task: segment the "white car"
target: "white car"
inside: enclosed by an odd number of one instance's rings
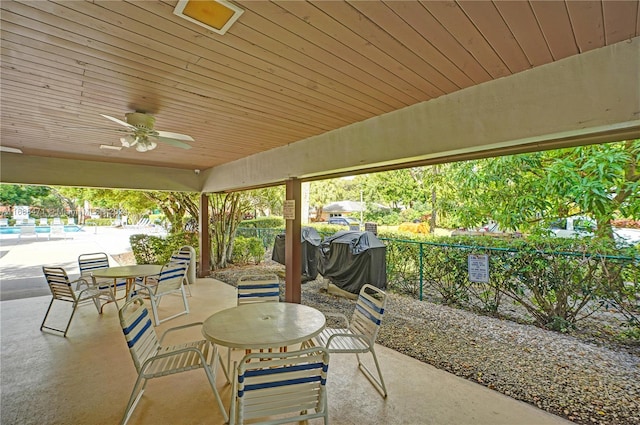
[[[596,228],[596,222],[590,218],[582,216],[575,216],[564,219],[554,225],[551,226],[551,230],[556,236],[565,238],[578,237],[589,237],[594,235]],[[618,246],[632,246],[640,243],[640,229],[624,228],[613,227],[614,238]]]

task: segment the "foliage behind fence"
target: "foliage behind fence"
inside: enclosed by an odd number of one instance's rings
[[[386,246],[388,289],[423,300],[427,294],[443,303],[478,310],[491,314],[498,313],[502,304],[507,301],[522,306],[538,325],[561,331],[572,327],[581,320],[605,309],[616,312],[624,317],[628,324],[636,328],[640,327],[640,257],[636,248],[621,250],[596,239],[574,239],[548,238],[508,239],[461,236],[406,239],[400,235],[385,234],[379,236]],[[469,280],[468,261],[470,255],[488,255],[489,282],[477,282]],[[267,249],[272,247],[276,235],[282,233],[283,229],[254,229],[240,228],[238,235],[260,238]]]
[[[605,309],[621,314],[631,326],[640,327],[640,259],[632,248],[618,253],[613,247],[599,241],[587,240],[538,239],[505,241],[488,238],[457,238],[435,239],[429,242],[383,238],[387,248],[387,266],[389,289],[423,299],[425,290],[445,304],[457,305],[496,314],[505,299],[522,306],[538,325],[557,330],[566,330],[581,320]],[[487,282],[473,282],[469,277],[468,259],[471,254],[488,256],[489,278]]]

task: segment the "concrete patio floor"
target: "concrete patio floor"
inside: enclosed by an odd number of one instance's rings
[[[116,306],[108,305],[100,316],[91,305],[79,307],[66,338],[38,330],[51,296],[39,296],[0,302],[1,382],[0,423],[5,424],[119,424],[136,377],[136,373],[119,325]],[[570,422],[477,384],[455,376],[381,346],[376,346],[389,394],[384,400],[359,370],[354,355],[335,355],[331,356],[328,385],[331,424],[566,424]],[[223,420],[202,370],[151,380],[129,424],[222,424]],[[159,333],[168,328],[205,319],[214,312],[235,305],[235,288],[214,279],[200,279],[191,287],[193,296],[189,298],[191,313],[166,322],[156,328]],[[30,275],[32,280],[38,268],[30,257],[28,266],[16,267],[20,256],[38,249],[38,257],[51,259],[71,265],[72,261],[64,258],[63,251],[73,260],[77,256],[71,240],[29,242],[30,248],[22,244],[23,254],[17,255],[18,249],[0,258],[0,268],[12,272],[2,274],[3,288],[11,276]],[[176,296],[162,301],[160,314],[166,316],[180,308],[181,300]],[[217,385],[226,407],[230,400],[230,387],[219,370]],[[195,328],[181,334],[186,339],[201,338],[199,329]],[[93,252],[99,249],[86,242],[79,248]],[[51,314],[63,316],[65,304]],[[46,257],[44,244],[52,253]],[[9,249],[4,242],[2,250]]]

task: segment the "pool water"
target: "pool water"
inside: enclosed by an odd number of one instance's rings
[[[20,226],[10,226],[6,227],[2,226],[4,227],[0,227],[0,234],[20,234]],[[80,226],[74,225],[64,225],[64,231],[70,233],[74,232],[78,232],[81,230]],[[50,233],[51,226],[36,226],[36,233]]]

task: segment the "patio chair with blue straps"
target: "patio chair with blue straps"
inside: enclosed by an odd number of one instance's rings
[[[189,296],[192,296],[191,291],[190,284],[195,282],[190,282],[189,274],[195,266],[195,249],[190,246],[183,246],[172,253],[169,261],[176,263],[183,263],[187,264],[187,272],[185,273],[183,285],[187,290]],[[193,272],[193,276],[195,276],[195,272]]]
[[[279,279],[277,275],[273,274],[248,274],[240,277],[237,282],[237,305],[264,302],[279,302],[280,298]],[[231,353],[232,349],[230,348],[227,353],[227,357],[226,368],[223,362],[222,366],[225,376],[229,379],[229,370],[231,366]],[[251,350],[245,350],[245,354],[251,353]],[[286,347],[281,347],[281,351],[286,351]]]
[[[232,393],[230,424],[240,425],[245,423],[271,425],[297,422],[306,423],[308,419],[322,418],[325,425],[328,424],[328,412],[326,382],[329,363],[329,353],[323,346],[286,353],[252,353],[245,356],[240,363],[236,363]]]
[[[279,302],[280,296],[280,287],[278,275],[273,274],[266,274],[264,275],[244,275],[239,278],[237,282],[237,305],[259,302]]]
[[[42,269],[53,297],[41,325],[40,330],[46,329],[62,333],[65,338],[77,307],[82,303],[92,301],[101,315],[103,305],[100,301],[114,302],[117,307],[117,303],[110,290],[100,289],[93,285],[83,278],[71,281],[63,268],[59,267],[43,267]],[[72,311],[64,329],[57,328],[46,324],[49,314],[55,301],[61,301],[71,303],[72,307]]]
[[[145,282],[136,281],[135,289],[133,294],[140,294],[149,297],[152,308],[154,322],[156,326],[163,322],[177,317],[181,315],[189,313],[189,306],[184,287],[184,278],[189,264],[185,262],[170,262],[164,265],[157,279],[157,281],[149,284]],[[172,294],[180,294],[183,300],[184,310],[163,319],[159,319],[158,308],[162,297]]]
[[[97,278],[93,276],[92,272],[101,269],[105,269],[110,267],[109,259],[106,253],[102,252],[82,254],[78,257],[78,263],[81,276],[92,281],[94,285],[98,286],[101,289],[110,288],[115,295],[118,289],[126,289],[126,280],[122,279],[118,280],[109,278]]]
[[[162,346],[163,339],[168,333],[196,326],[202,326],[202,321],[168,329],[159,340],[151,321],[148,311],[141,297],[134,297],[125,303],[119,313],[121,326],[138,375],[123,417],[121,423],[123,425],[127,423],[141,398],[145,390],[148,380],[165,376],[203,368],[216,400],[219,409],[227,423],[228,417],[216,387],[216,370],[217,356],[215,347],[204,339],[183,343],[173,346]]]
[[[360,369],[383,397],[387,398],[387,392],[377,357],[374,349],[375,342],[386,306],[387,297],[385,292],[380,289],[369,284],[364,284],[360,291],[351,320],[350,322],[344,314],[338,313],[324,313],[328,317],[335,317],[342,320],[345,324],[345,328],[335,328],[327,327],[319,335],[314,338],[313,343],[320,346],[326,347],[329,353],[355,353],[357,358]],[[371,353],[377,372],[377,379],[372,373],[362,362],[358,354]]]

